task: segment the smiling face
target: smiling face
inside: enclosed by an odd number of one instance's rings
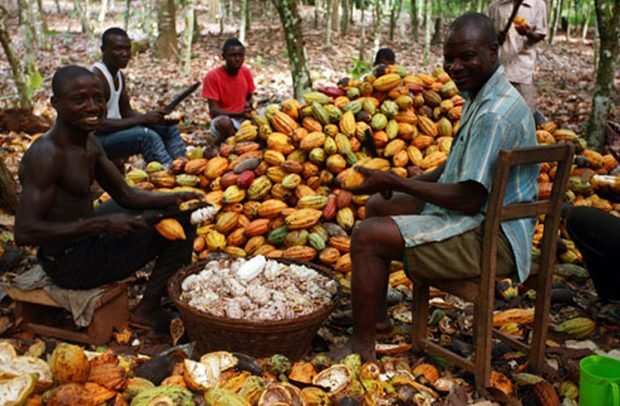
[[[476,95],[478,91],[496,70],[498,65],[498,47],[496,42],[484,35],[483,31],[478,28],[473,24],[467,24],[450,31],[447,39],[444,45],[444,69],[453,79],[459,90],[469,92],[472,97]]]
[[[243,64],[245,56],[245,48],[242,46],[233,46],[227,49],[227,50],[222,56],[225,61],[225,66],[227,71],[232,74],[236,74],[239,70]]]
[[[123,35],[114,34],[108,36],[104,45],[102,45],[101,49],[103,56],[103,61],[109,69],[114,70],[124,69],[127,66],[131,56],[131,42],[129,38]]]
[[[94,131],[99,125],[106,113],[106,105],[102,85],[99,79],[93,74],[85,74],[68,79],[60,88],[58,92],[51,98],[51,102],[58,114],[58,120],[63,122],[66,126],[87,132]]]

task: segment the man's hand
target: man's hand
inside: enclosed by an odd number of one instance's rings
[[[384,193],[393,190],[400,180],[398,176],[392,173],[366,168],[361,166],[354,168],[367,178],[359,185],[354,187],[345,187],[345,189],[355,194],[367,194]]]
[[[148,125],[149,124],[155,125],[160,124],[165,124],[166,121],[165,118],[166,113],[162,111],[157,110],[153,110],[146,113],[142,115],[143,120],[144,124]]]
[[[196,192],[177,192],[173,194],[176,199],[176,203],[177,205],[185,201],[191,200],[195,200],[196,199],[202,201],[204,200],[204,195],[201,194]]]
[[[124,213],[117,213],[99,217],[99,225],[101,228],[101,232],[103,232],[118,236],[126,236],[141,228],[146,228],[147,224],[141,216],[137,215],[131,215]]]
[[[524,25],[516,25],[514,26],[517,33],[523,36],[529,37],[533,34],[535,27],[532,27],[527,24],[522,24]]]

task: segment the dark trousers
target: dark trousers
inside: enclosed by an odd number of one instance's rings
[[[620,218],[615,217],[600,210],[588,207],[577,207],[570,212],[567,221],[568,232],[583,256],[587,268],[592,278],[596,290],[600,298],[606,300],[620,300],[620,273],[618,267],[620,263]]]
[[[107,234],[96,235],[82,239],[59,254],[47,255],[44,249],[40,249],[37,256],[39,261],[46,272],[58,286],[69,289],[88,289],[126,278],[155,258],[157,258],[143,298],[152,300],[166,295],[166,285],[168,280],[177,270],[191,262],[192,248],[196,227],[191,225],[188,217],[179,220],[185,230],[186,240],[169,241],[160,236],[153,226],[144,229],[140,229],[129,235],[120,237]],[[96,215],[124,212],[137,215],[142,212],[123,208],[111,201],[97,207]]]

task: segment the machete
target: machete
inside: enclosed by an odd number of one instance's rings
[[[192,93],[200,86],[201,82],[197,81],[186,89],[181,93],[173,100],[168,104],[164,107],[164,111],[169,114],[185,99]]]
[[[515,0],[517,1],[513,1],[513,8],[509,18],[504,29],[499,33],[500,42],[500,46],[502,45],[506,38],[508,32],[511,26],[513,21],[517,14],[520,7],[523,2],[523,0]]]

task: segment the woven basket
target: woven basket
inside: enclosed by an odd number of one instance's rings
[[[204,268],[206,260],[183,268],[176,273],[168,282],[168,291],[171,298],[180,312],[191,340],[195,341],[197,350],[200,354],[220,350],[224,350],[240,352],[257,357],[268,356],[277,353],[283,354],[292,359],[299,359],[307,352],[318,329],[337,305],[341,291],[336,293],[331,303],[311,314],[288,320],[268,321],[250,321],[217,317],[189,306],[180,299],[182,283],[187,276],[199,272]],[[335,279],[331,272],[317,265],[303,261],[278,259],[282,263],[303,265],[313,269],[328,277]]]

